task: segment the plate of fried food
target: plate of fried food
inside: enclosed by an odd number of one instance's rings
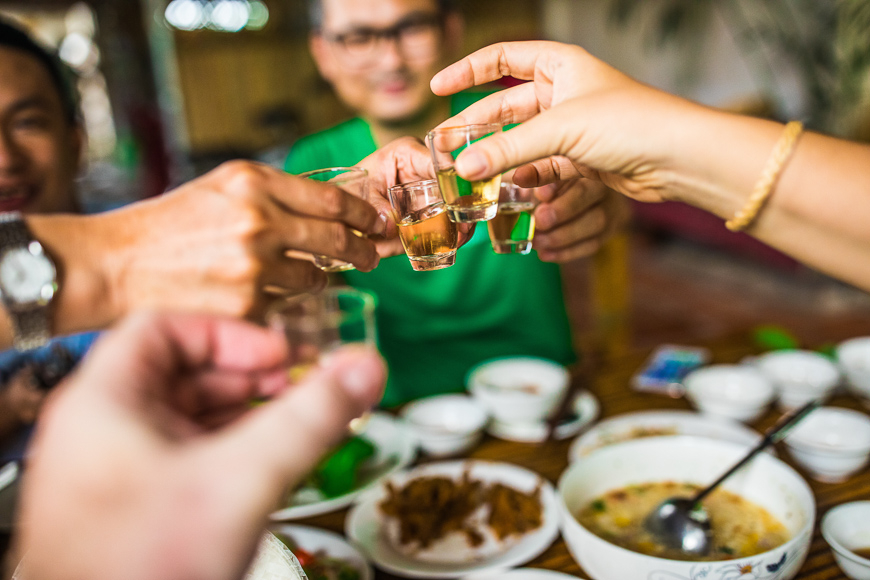
[[[512,464],[474,460],[461,460],[428,464],[393,474],[360,496],[345,520],[345,535],[370,561],[383,570],[409,578],[458,578],[487,571],[503,570],[524,564],[541,554],[559,536],[557,499],[551,484],[538,474]]]
[[[343,509],[355,501],[358,495],[381,479],[410,465],[416,457],[417,442],[404,422],[386,413],[376,412],[370,415],[356,435],[350,435],[328,455],[321,462],[300,485],[288,491],[285,507],[272,513],[270,517],[274,521],[286,521],[310,517]]]

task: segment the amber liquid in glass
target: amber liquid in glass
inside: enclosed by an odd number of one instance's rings
[[[448,217],[448,213],[445,204],[439,203],[418,212],[413,213],[399,222],[398,227],[400,238],[412,265],[415,270],[430,270],[443,268],[453,264],[453,259],[458,243],[458,234],[456,225]]]
[[[496,253],[507,254],[511,253],[528,254],[531,250],[535,231],[534,202],[507,202],[500,205],[497,215],[491,220],[487,222],[488,230],[493,249]]]
[[[488,220],[495,216],[500,191],[501,175],[482,181],[468,181],[458,176],[454,168],[438,171],[437,176],[440,190],[450,214],[450,218],[455,222],[468,223]]]

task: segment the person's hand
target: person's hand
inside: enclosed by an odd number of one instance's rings
[[[412,137],[402,137],[381,148],[357,164],[368,170],[372,189],[369,202],[376,208],[379,215],[378,237],[374,237],[380,257],[387,257],[403,254],[404,249],[398,237],[398,231],[388,194],[389,188],[396,185],[435,178],[435,172],[430,152],[420,140]],[[460,233],[460,246],[469,240],[473,232],[473,225],[458,224]]]
[[[23,579],[176,580],[195,578],[237,580],[249,563],[270,514],[290,484],[299,481],[347,431],[349,421],[366,411],[378,400],[387,374],[382,360],[373,351],[354,349],[339,351],[303,381],[287,387],[285,367],[288,350],[283,336],[241,321],[195,316],[136,315],[102,337],[76,372],[51,395],[42,414],[23,485],[18,553],[24,555]],[[270,402],[251,408],[250,400],[269,396]]]
[[[487,122],[524,123],[509,131],[481,140],[462,153],[456,161],[457,172],[469,179],[481,179],[527,163],[537,162],[519,169],[515,178],[518,184],[532,186],[581,175],[602,180],[613,189],[643,201],[662,201],[661,191],[669,184],[672,154],[684,128],[693,124],[693,110],[707,110],[642,84],[593,57],[580,47],[550,42],[516,42],[493,45],[478,51],[438,73],[431,82],[432,90],[438,95],[446,95],[508,75],[531,82],[490,95],[441,125],[445,126]]]
[[[541,202],[535,211],[536,227],[534,246],[541,261],[564,263],[594,254],[611,235],[626,223],[628,216],[628,204],[624,197],[597,181],[580,177],[537,188],[536,194]]]
[[[35,386],[32,379],[32,372],[29,368],[25,367],[14,375],[5,385],[0,386],[0,442],[12,435],[23,426],[32,424],[35,420],[45,398],[45,392]]]
[[[20,425],[29,425],[34,423],[41,407],[46,393],[36,386],[33,379],[33,371],[29,368],[25,367],[13,376],[5,387],[3,404],[9,408],[15,415]]]
[[[308,261],[288,258],[287,251],[326,255],[353,263],[360,270],[369,271],[379,263],[374,243],[351,233],[352,229],[375,234],[379,217],[371,205],[335,187],[293,176],[264,165],[238,161],[229,163],[163,196],[96,217],[95,235],[111,240],[109,287],[116,318],[138,309],[204,312],[258,318],[274,294],[291,294],[319,290],[326,285],[327,276]]]

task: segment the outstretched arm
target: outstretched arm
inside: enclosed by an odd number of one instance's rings
[[[503,43],[482,49],[441,72],[431,82],[437,94],[448,94],[507,75],[534,81],[490,96],[449,120],[444,125],[498,121],[524,124],[512,130],[482,141],[469,148],[457,161],[457,170],[466,177],[478,179],[527,163],[534,164],[519,171],[517,179],[533,185],[576,174],[599,179],[619,192],[646,202],[669,200],[686,202],[729,220],[745,205],[783,129],[778,123],[716,111],[641,84],[600,61],[578,47],[547,42]],[[776,185],[772,197],[747,232],[816,268],[870,290],[870,190],[870,147],[811,133],[802,134]]]

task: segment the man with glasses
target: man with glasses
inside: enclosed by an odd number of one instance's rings
[[[568,365],[575,360],[558,265],[549,262],[563,262],[593,253],[614,221],[610,217],[621,201],[599,186],[578,182],[563,185],[537,212],[536,254],[526,255],[495,255],[490,247],[486,227],[478,227],[472,239],[460,250],[454,267],[427,273],[413,272],[405,256],[382,259],[378,268],[371,273],[347,272],[344,279],[353,286],[373,291],[379,298],[378,316],[380,348],[390,366],[390,378],[382,405],[393,406],[425,395],[463,390],[465,375],[474,364],[492,357],[523,355],[547,357]],[[446,99],[434,96],[428,85],[433,75],[459,56],[464,21],[448,0],[312,0],[310,48],[319,70],[340,97],[359,116],[320,133],[303,138],[292,149],[284,169],[294,174],[325,167],[354,165],[377,148],[401,136],[423,137],[426,132],[487,93],[465,93]]]

